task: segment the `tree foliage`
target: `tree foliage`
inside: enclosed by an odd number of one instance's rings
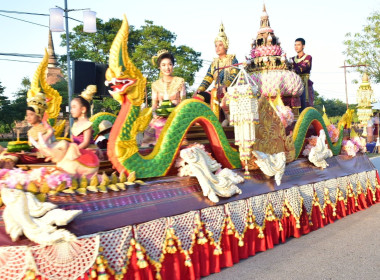
[[[314,108],[318,110],[322,115],[323,113],[323,106],[325,107],[326,113],[329,117],[340,116],[341,116],[346,112],[347,106],[345,103],[338,99],[326,99],[319,95],[318,91],[314,91]]]
[[[152,57],[161,49],[166,49],[174,55],[176,60],[176,65],[174,69],[174,75],[183,77],[190,86],[194,83],[195,74],[202,66],[201,54],[188,46],[183,45],[175,46],[176,34],[161,26],[154,25],[153,21],[146,20],[144,25],[139,28],[130,25],[130,31],[128,43],[128,51],[130,58],[148,80],[148,92],[150,92],[150,83],[159,78],[159,70],[151,62]],[[70,47],[70,56],[72,60],[87,60],[99,63],[108,63],[109,51],[113,40],[122,23],[120,19],[113,18],[104,23],[101,19],[97,19],[97,33],[86,33],[82,32],[83,26],[79,25],[73,28],[73,32],[69,33]],[[62,34],[62,39],[61,46],[65,46],[66,42],[65,38]],[[66,60],[66,56],[62,56],[60,61],[63,65]]]
[[[347,56],[347,62],[352,65],[362,64],[366,64],[368,68],[353,68],[358,72],[362,73],[366,71],[372,80],[373,79],[376,83],[380,83],[380,16],[380,12],[376,11],[370,15],[367,19],[367,24],[363,26],[363,30],[359,33],[351,34],[353,33],[347,33],[345,37],[344,44],[347,47],[343,53]]]

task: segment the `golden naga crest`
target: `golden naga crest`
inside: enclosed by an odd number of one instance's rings
[[[45,48],[45,54],[42,61],[39,65],[32,79],[31,87],[28,91],[27,96],[28,101],[28,106],[33,103],[29,104],[32,100],[36,100],[37,96],[41,96],[41,94],[45,96],[45,101],[47,104],[47,109],[39,100],[38,104],[41,104],[40,109],[44,111],[41,116],[42,117],[45,111],[45,109],[49,119],[54,119],[58,117],[60,110],[60,106],[62,102],[62,98],[57,90],[53,89],[47,82],[46,78],[47,76],[47,72],[48,60],[49,56],[47,51]]]
[[[120,103],[124,102],[123,95],[127,95],[128,100],[135,106],[139,106],[144,102],[146,79],[129,58],[127,45],[129,33],[129,26],[125,14],[124,16],[122,24],[111,46],[109,60],[109,67],[106,72],[106,86],[109,86],[113,89],[108,92]]]

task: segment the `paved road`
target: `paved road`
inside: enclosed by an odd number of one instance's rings
[[[288,239],[286,243],[278,245],[271,249],[244,260],[230,268],[225,268],[219,273],[208,276],[206,280],[238,279],[307,279],[380,279],[380,204],[376,204],[368,209],[353,214],[299,238]],[[380,169],[380,157],[371,160],[379,171]]]

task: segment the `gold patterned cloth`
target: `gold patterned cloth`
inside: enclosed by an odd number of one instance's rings
[[[90,128],[92,128],[92,122],[88,121],[87,122],[83,122],[77,123],[79,122],[74,122],[73,127],[72,125],[71,131],[74,136],[78,136],[86,130]]]
[[[38,141],[38,137],[39,133],[42,133],[42,135],[46,134],[48,131],[48,129],[41,123],[35,126],[32,126],[29,130],[27,134],[28,136],[28,138],[32,138],[37,141]]]
[[[161,79],[157,80],[152,83],[152,100],[153,104],[160,106],[163,100],[170,100],[175,105],[179,104],[186,97],[185,82],[183,78],[179,77],[173,77],[172,82],[166,82]]]
[[[206,91],[213,81],[215,81],[215,87],[218,88],[220,83],[220,86],[224,86],[228,87],[234,79],[239,71],[238,69],[231,67],[223,69],[217,70],[220,68],[234,64],[237,64],[238,62],[234,54],[228,54],[222,58],[215,58],[209,68],[207,73],[198,89],[199,92]],[[219,80],[218,77],[218,72],[219,74]]]

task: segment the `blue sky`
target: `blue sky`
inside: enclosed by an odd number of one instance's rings
[[[250,45],[258,30],[263,3],[263,0],[207,1],[194,0],[185,2],[171,0],[153,1],[149,0],[133,1],[110,0],[106,1],[96,0],[68,0],[68,9],[90,8],[97,13],[97,17],[106,21],[111,17],[120,18],[125,13],[131,25],[141,26],[147,18],[177,34],[176,44],[185,44],[202,53],[202,58],[209,61],[215,56],[213,43],[221,21],[223,21],[230,44],[229,53],[236,54],[239,61],[243,61],[244,57],[250,52]],[[380,2],[376,0],[308,0],[268,0],[265,1],[271,25],[275,33],[280,39],[288,57],[294,56],[293,43],[295,38],[303,36],[306,40],[306,53],[313,55],[313,67],[311,76],[316,90],[325,97],[345,100],[344,72],[339,66],[343,65],[344,35],[348,32],[360,32],[370,13],[380,9]],[[48,42],[48,28],[22,22],[0,16],[0,53],[42,54]],[[19,88],[23,77],[32,77],[38,64],[6,61],[0,60],[0,80],[6,88],[5,92],[9,96]],[[7,1],[2,0],[0,6],[0,10],[7,10],[40,13],[49,13],[49,8],[65,5],[63,0]],[[357,73],[351,73],[347,75],[349,103],[355,103],[358,85],[350,83],[354,79],[361,79]],[[45,25],[49,24],[49,17],[8,14],[2,14],[15,17]],[[207,70],[209,62],[205,61],[204,66],[196,75],[194,88],[198,86]],[[65,54],[65,49],[60,47],[60,33],[54,33],[53,38],[57,54]],[[39,59],[8,57],[0,56],[0,59],[14,59],[39,62]],[[71,12],[69,16],[82,20],[82,12]],[[380,99],[380,86],[372,84],[377,98]],[[69,21],[69,28],[75,27],[76,21]]]

